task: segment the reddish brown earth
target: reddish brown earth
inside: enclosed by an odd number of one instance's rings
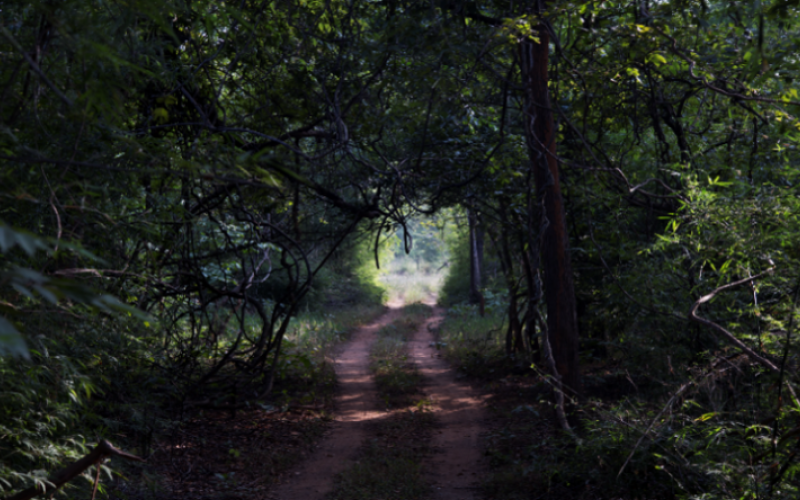
[[[299,467],[284,476],[282,484],[271,493],[270,497],[276,500],[318,500],[332,490],[335,476],[346,468],[354,458],[367,435],[367,423],[386,415],[381,411],[376,387],[369,371],[369,354],[378,330],[399,317],[401,309],[395,304],[390,304],[390,310],[370,325],[360,328],[343,348],[335,360],[335,369],[338,385],[335,401],[335,421],[311,457]]]
[[[321,500],[333,489],[335,476],[346,469],[357,456],[359,449],[368,437],[369,425],[377,419],[386,418],[369,370],[369,354],[378,330],[397,319],[401,313],[400,304],[390,304],[390,310],[373,323],[358,330],[351,341],[344,346],[334,363],[339,387],[336,399],[336,421],[310,458],[304,463],[284,476],[282,484],[272,491],[270,498],[277,500]],[[484,415],[482,398],[467,385],[457,380],[454,371],[438,354],[431,329],[443,319],[444,311],[434,307],[434,315],[428,319],[409,343],[409,354],[425,378],[424,393],[433,404],[432,409],[439,425],[433,445],[434,453],[426,469],[433,489],[432,499],[447,499],[469,500],[477,497],[476,485],[483,471],[478,440]]]
[[[434,404],[433,410],[440,427],[433,444],[434,453],[428,475],[433,485],[432,499],[453,500],[466,500],[477,498],[477,484],[484,471],[479,444],[479,437],[485,416],[483,398],[468,385],[456,379],[455,372],[441,357],[435,346],[435,338],[431,330],[443,320],[444,310],[435,306],[433,316],[428,319],[409,344],[410,355],[426,379],[425,391]]]

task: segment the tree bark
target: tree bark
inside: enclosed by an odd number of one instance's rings
[[[518,295],[518,283],[514,271],[514,267],[509,246],[507,232],[502,226],[498,235],[487,227],[487,233],[494,246],[509,292],[508,307],[509,324],[506,335],[505,347],[506,355],[525,351],[521,322],[519,318]],[[503,221],[503,226],[508,225],[508,221],[505,201],[501,199],[499,214]]]
[[[543,23],[538,26],[538,42],[527,38],[520,43],[520,57],[525,97],[525,128],[536,192],[537,204],[543,209],[541,229],[541,257],[544,270],[544,284],[549,338],[557,371],[566,387],[574,393],[579,393],[581,388],[578,355],[579,341],[573,278],[568,247],[568,238],[564,205],[559,182],[559,171],[556,156],[556,132],[548,90],[549,35],[548,28]]]
[[[483,232],[479,225],[477,215],[474,209],[468,210],[470,270],[469,302],[472,304],[482,304],[483,299],[482,292],[482,281],[481,277],[483,261]]]

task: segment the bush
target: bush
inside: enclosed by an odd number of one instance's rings
[[[29,360],[0,356],[0,457],[0,493],[22,489],[41,483],[55,470],[85,454],[98,441],[105,438],[128,451],[146,455],[154,421],[159,416],[154,410],[166,394],[167,386],[147,375],[145,368],[149,362],[145,349],[150,345],[139,322],[88,316],[73,320],[61,318],[59,323],[54,322],[59,316],[58,311],[49,311],[35,326],[29,322],[25,331],[31,356]],[[87,482],[73,481],[66,488],[89,488],[92,479],[86,472]]]

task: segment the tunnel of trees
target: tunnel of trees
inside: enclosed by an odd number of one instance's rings
[[[686,498],[752,498],[798,491],[797,296],[800,291],[800,95],[800,3],[795,0],[462,1],[442,0],[138,0],[128,1],[5,1],[0,12],[0,491],[6,495],[36,485],[99,439],[120,435],[142,455],[169,423],[203,407],[231,410],[272,400],[283,373],[286,334],[301,311],[381,299],[371,274],[391,239],[400,251],[440,253],[435,236],[446,229],[420,220],[456,220],[442,301],[503,316],[503,328],[495,333],[508,359],[523,360],[547,380],[556,422],[578,455],[614,423],[594,411],[590,367],[611,363],[647,387],[658,409],[640,414],[640,431],[603,474],[613,477],[634,458],[662,472],[673,494]],[[672,412],[682,416],[673,427],[659,425]]]

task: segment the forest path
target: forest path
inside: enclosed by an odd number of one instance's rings
[[[445,310],[435,306],[435,299],[426,301],[433,308],[433,315],[427,319],[408,343],[409,356],[425,379],[423,390],[432,407],[437,423],[437,429],[432,445],[434,452],[426,466],[426,476],[432,487],[431,500],[469,500],[478,498],[476,486],[484,471],[479,444],[479,437],[485,416],[483,399],[467,384],[458,380],[455,372],[440,356],[435,346],[435,339],[431,330],[443,320]],[[286,475],[283,483],[272,491],[268,498],[276,500],[321,500],[333,490],[335,477],[352,464],[369,435],[371,422],[387,417],[369,369],[369,355],[378,330],[401,317],[403,303],[392,303],[388,312],[370,325],[360,328],[349,342],[344,345],[335,361],[335,369],[338,382],[335,423],[309,459]]]
[[[342,347],[335,359],[335,370],[338,386],[335,402],[335,422],[309,459],[289,472],[283,483],[275,488],[269,495],[273,500],[319,500],[332,490],[335,476],[351,464],[368,434],[368,423],[386,414],[380,410],[381,404],[374,381],[369,370],[369,354],[378,330],[396,320],[401,314],[402,303],[390,303],[388,311],[371,324],[358,329],[351,340]]]
[[[439,354],[432,331],[444,318],[444,309],[435,306],[435,300],[427,302],[434,308],[434,313],[418,331],[409,344],[409,354],[426,380],[425,392],[434,405],[433,410],[439,425],[439,430],[435,436],[433,444],[434,453],[427,475],[433,486],[432,500],[467,500],[478,498],[477,485],[484,472],[484,466],[479,445],[479,437],[485,417],[484,399],[466,383],[458,380],[455,371]]]

